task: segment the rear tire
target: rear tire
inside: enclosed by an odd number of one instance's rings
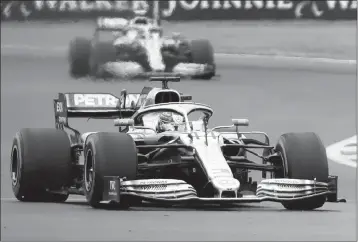
[[[192,63],[201,64],[205,64],[209,65],[213,68],[212,69],[208,74],[197,76],[194,78],[207,79],[211,79],[216,73],[216,67],[214,57],[214,52],[213,47],[209,41],[204,39],[199,39],[197,40],[192,40],[190,43],[190,48]]]
[[[86,77],[89,73],[89,60],[91,48],[91,41],[85,38],[76,38],[70,42],[69,54],[70,74],[73,78],[77,78]]]
[[[99,205],[103,198],[104,180],[104,176],[114,176],[122,178],[124,177],[128,180],[135,180],[137,176],[137,151],[136,146],[131,136],[123,133],[110,133],[103,132],[99,133],[91,134],[87,139],[84,152],[85,159],[84,170],[84,189],[87,201],[94,208],[102,207]],[[128,208],[130,204],[127,200],[125,204],[122,203],[122,208]]]
[[[11,167],[10,169],[12,181],[12,189],[15,196],[19,201],[50,202],[63,202],[67,200],[69,194],[54,194],[48,191],[59,191],[70,184],[71,164],[71,149],[69,140],[67,134],[61,130],[51,129],[21,129],[16,135],[13,141],[11,156]]]
[[[285,170],[284,174],[278,174],[279,178],[286,178],[299,179],[312,180],[316,179],[319,182],[328,182],[329,173],[328,164],[325,148],[317,134],[309,132],[305,133],[290,133],[284,134],[280,137],[276,147],[276,151],[280,152],[283,160]],[[315,197],[301,201],[291,201],[282,203],[285,208],[291,210],[311,210],[322,207],[326,201],[326,195],[323,196]]]

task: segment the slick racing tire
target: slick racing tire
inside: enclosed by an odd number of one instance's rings
[[[61,130],[51,129],[22,129],[16,135],[13,141],[11,153],[11,165],[10,169],[12,181],[12,189],[15,196],[19,201],[48,202],[65,202],[68,197],[68,193],[52,193],[61,191],[70,184],[71,164],[71,149],[69,140],[67,134]]]
[[[214,57],[214,52],[213,47],[209,41],[204,39],[199,39],[197,40],[193,40],[190,42],[190,46],[191,58],[192,63],[201,64],[207,64],[211,66],[212,70],[211,70],[206,74],[194,77],[194,78],[207,79],[211,79],[216,73],[216,67]]]
[[[70,67],[70,74],[73,78],[77,78],[86,77],[89,73],[89,60],[91,48],[91,42],[89,39],[81,38],[76,38],[70,42],[69,53],[69,59],[68,59]]]
[[[106,73],[106,71],[103,67],[105,63],[111,62],[115,62],[116,60],[116,51],[114,45],[113,47],[113,42],[109,41],[102,41],[104,42],[99,42],[95,43],[91,50],[90,61],[89,60],[90,75],[95,78],[101,78],[110,77],[109,73]]]
[[[104,182],[104,176],[113,176],[121,178],[125,178],[128,180],[135,180],[137,176],[137,149],[132,137],[127,134],[121,133],[100,132],[100,133],[91,134],[87,139],[85,143],[84,156],[85,156],[84,171],[84,189],[86,198],[89,204],[94,208],[100,208],[101,206],[100,202],[103,200]],[[129,201],[121,201],[119,205],[122,208],[128,208],[130,205]]]
[[[278,178],[285,178],[300,179],[313,180],[315,179],[319,182],[328,182],[329,173],[328,164],[325,148],[317,134],[309,132],[305,133],[288,133],[281,136],[276,146],[276,151],[280,152],[283,162],[283,166],[285,170],[284,174],[280,174]],[[311,210],[322,207],[326,201],[326,195],[315,197],[300,201],[290,201],[282,203],[285,208],[291,210]]]

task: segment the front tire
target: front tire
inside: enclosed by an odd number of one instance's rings
[[[102,132],[100,133],[91,134],[87,139],[84,153],[85,157],[84,172],[84,189],[86,198],[89,204],[94,208],[99,208],[103,198],[104,180],[104,176],[114,176],[127,179],[128,180],[135,180],[137,176],[137,153],[136,146],[133,140],[129,135],[122,133],[110,133]],[[128,208],[130,204],[121,204]]]
[[[102,78],[106,77],[106,74],[104,68],[103,70],[103,65],[109,62],[115,62],[116,60],[116,52],[112,42],[108,41],[103,41],[105,42],[96,42],[92,48],[91,54],[89,59],[89,71],[91,76],[95,78]]]
[[[89,39],[83,38],[76,38],[70,42],[69,53],[68,59],[70,68],[70,74],[73,78],[77,78],[86,77],[89,73],[90,69],[89,64],[89,60],[91,48],[91,42]]]
[[[211,70],[207,73],[204,75],[200,75],[193,78],[196,78],[205,79],[209,80],[210,79],[216,75],[216,68],[214,56],[214,51],[213,47],[209,41],[204,39],[199,39],[197,40],[192,40],[190,43],[190,50],[192,63],[201,64],[205,64],[209,66],[212,70]]]
[[[328,182],[329,178],[329,174],[328,163],[325,148],[317,134],[309,132],[305,133],[289,133],[285,134],[280,137],[275,149],[281,154],[285,171],[282,175],[281,173],[278,178],[286,178],[297,179],[312,180],[316,179],[319,182]],[[301,201],[290,201],[282,203],[285,208],[291,210],[313,210],[322,207],[326,201],[326,195],[311,198]]]

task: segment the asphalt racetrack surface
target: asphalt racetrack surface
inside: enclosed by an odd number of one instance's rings
[[[25,51],[14,49],[10,51],[2,50],[1,61],[1,190],[1,235],[3,241],[15,240],[47,241],[58,240],[94,240],[98,241],[121,240],[130,241],[147,240],[156,241],[185,240],[248,241],[252,240],[271,241],[307,240],[327,241],[356,240],[356,211],[355,207],[356,187],[355,169],[330,162],[330,173],[339,176],[339,196],[347,199],[347,203],[332,204],[327,202],[321,209],[308,212],[294,212],[285,210],[280,204],[268,203],[243,205],[233,208],[206,207],[202,208],[171,208],[147,206],[143,208],[133,208],[128,211],[96,210],[89,207],[81,197],[72,196],[65,204],[22,203],[13,199],[9,173],[9,155],[13,136],[21,127],[54,127],[53,108],[52,99],[56,97],[58,92],[78,91],[83,92],[112,92],[118,95],[123,87],[129,91],[140,91],[146,83],[140,82],[96,83],[84,80],[73,80],[69,77],[65,53],[54,52],[50,49]],[[250,118],[250,130],[266,131],[275,143],[280,134],[293,131],[313,131],[318,133],[326,146],[355,134],[355,65],[349,66],[342,64],[325,64],[283,61],[263,61],[247,60],[231,57],[221,57],[217,59],[220,78],[210,81],[184,81],[171,85],[180,91],[193,95],[195,101],[210,104],[215,112],[210,125],[230,124],[230,118]],[[110,122],[100,123],[95,121],[76,120],[73,125],[83,131],[115,130]],[[52,36],[44,36],[44,42],[51,43]]]

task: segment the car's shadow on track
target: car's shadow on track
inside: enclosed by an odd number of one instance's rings
[[[8,200],[6,201],[1,201],[2,205],[8,204],[9,205],[16,205],[14,204],[31,206],[36,205],[42,206],[46,204],[58,206],[69,209],[77,207],[88,210],[118,211],[119,212],[123,211],[140,212],[256,212],[279,212],[290,213],[294,212],[296,213],[301,211],[292,211],[284,209],[279,203],[275,203],[247,204],[216,205],[171,205],[165,204],[143,203],[139,206],[134,206],[124,210],[118,207],[118,205],[108,204],[104,204],[98,209],[91,208],[85,200],[69,200],[64,203],[28,202],[20,202],[16,200]],[[326,209],[324,204],[323,208],[315,210],[309,211],[303,211],[305,213],[340,212],[340,209]]]
[[[285,213],[294,212],[299,212],[297,211],[291,211],[286,209],[282,207],[278,203],[274,208],[271,204],[263,205],[244,204],[222,205],[168,205],[149,203],[144,203],[140,206],[135,206],[125,210],[127,211],[140,212],[148,212],[157,211],[166,212],[164,211],[181,212],[185,211],[192,212],[206,211],[215,212],[223,212],[227,211],[234,212],[254,211],[261,212],[287,212]],[[100,209],[107,211],[124,211],[116,205],[108,204],[104,204]],[[66,203],[62,205],[68,204],[73,205],[84,206],[88,206],[89,209],[93,209],[84,201],[71,201]],[[304,212],[318,213],[327,212],[340,212],[336,210],[321,209],[317,209],[319,210],[305,211]]]

